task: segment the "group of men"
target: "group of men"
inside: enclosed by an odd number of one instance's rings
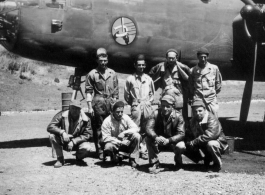
[[[72,101],[68,110],[59,112],[52,120],[48,127],[51,143],[57,154],[57,160],[54,167],[60,167],[64,165],[63,149],[68,151],[75,150],[77,163],[87,156],[91,150],[87,140],[93,137],[98,158],[105,161],[107,156],[110,156],[111,161],[118,164],[125,158],[129,158],[129,164],[136,169],[139,156],[145,159],[148,152],[150,166],[149,173],[157,173],[160,169],[158,154],[161,149],[166,148],[173,150],[175,154],[174,161],[177,169],[182,167],[182,153],[197,163],[202,160],[207,168],[213,171],[219,171],[222,166],[221,155],[228,147],[221,125],[218,119],[218,110],[217,95],[221,89],[222,78],[217,66],[208,62],[209,53],[207,49],[202,48],[197,51],[198,64],[191,69],[187,66],[177,61],[179,53],[174,49],[169,49],[166,53],[166,61],[158,64],[151,69],[148,75],[143,72],[146,67],[145,55],[140,54],[136,57],[134,65],[136,72],[128,77],[124,89],[124,99],[131,107],[131,116],[123,114],[125,103],[119,100],[119,88],[118,79],[115,71],[107,67],[108,61],[107,51],[101,47],[97,51],[97,68],[90,71],[86,78],[85,90],[87,95],[88,117],[81,108],[80,102],[76,100]],[[159,108],[155,110],[151,105],[154,100],[154,93],[158,88],[162,88]],[[191,104],[193,116],[188,123],[187,111],[183,105]]]

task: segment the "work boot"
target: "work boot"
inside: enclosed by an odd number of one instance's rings
[[[208,172],[219,172],[221,170],[222,166],[217,163],[214,163],[213,165],[208,168]]]
[[[211,159],[205,157],[204,160],[204,164],[205,168],[209,169],[208,168],[210,167]]]
[[[54,168],[59,168],[63,166],[64,164],[64,157],[63,156],[61,157],[57,157],[57,160],[55,164],[54,163]]]
[[[134,158],[130,158],[129,161],[130,166],[134,168],[137,168],[139,166],[136,162]]]
[[[85,166],[88,164],[82,159],[78,159],[80,158],[76,157],[76,165],[81,166]]]
[[[104,157],[105,159],[103,151],[101,149],[98,153],[98,158],[101,160],[105,161],[105,160]]]
[[[179,158],[176,154],[174,157],[175,165],[175,169],[176,171],[182,168],[183,164],[181,155]]]
[[[160,162],[158,161],[154,163],[152,167],[149,167],[149,173],[152,174],[158,174],[156,173],[160,172]]]

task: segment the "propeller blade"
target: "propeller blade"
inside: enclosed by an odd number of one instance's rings
[[[248,115],[251,101],[252,95],[253,85],[255,77],[256,64],[257,60],[257,50],[258,44],[259,43],[255,42],[255,47],[254,60],[253,65],[252,74],[249,74],[247,77],[245,86],[242,99],[240,114],[240,122],[246,123]]]

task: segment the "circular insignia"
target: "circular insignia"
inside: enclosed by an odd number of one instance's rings
[[[112,35],[114,39],[118,44],[123,45],[127,45],[131,44],[134,40],[136,36],[137,31],[135,23],[130,19],[126,17],[121,17],[117,19],[116,20],[113,24],[112,29]]]

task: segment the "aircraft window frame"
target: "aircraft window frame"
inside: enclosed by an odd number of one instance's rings
[[[73,2],[76,1],[78,2],[78,0],[70,0],[70,7],[78,9],[87,10],[91,10],[92,8],[92,0],[83,0],[83,2],[88,2],[86,3],[90,5],[85,7],[80,5],[80,6],[73,5]]]
[[[22,6],[29,7],[36,7],[40,6],[40,0],[17,0],[17,5],[21,6],[24,7]]]
[[[66,9],[67,5],[67,0],[55,0],[53,1],[57,2],[53,4],[52,2],[53,0],[44,0],[44,4],[47,8],[54,9]]]

